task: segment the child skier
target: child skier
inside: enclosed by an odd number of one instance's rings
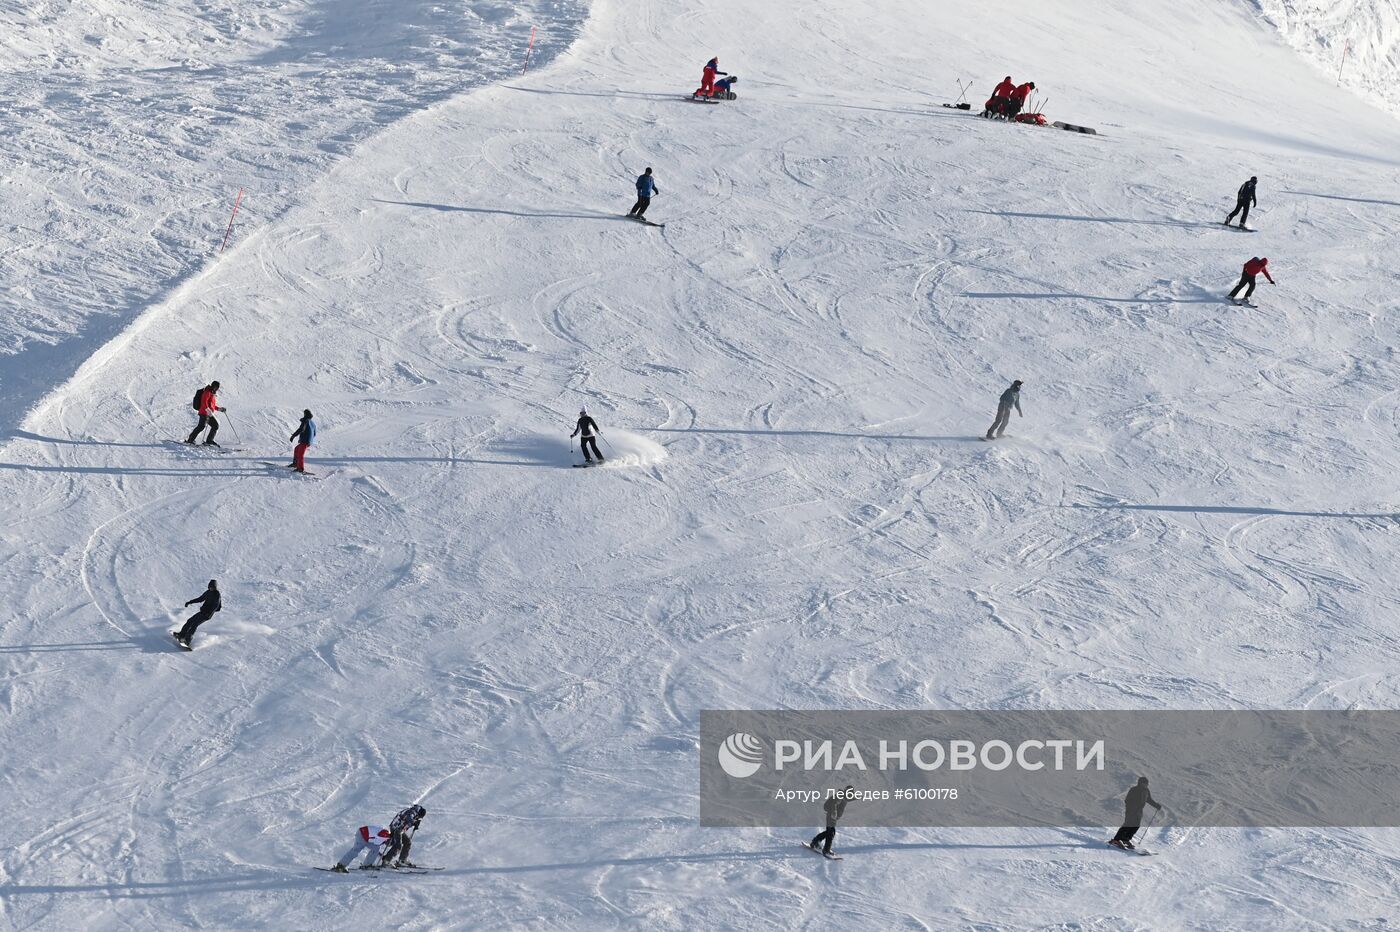
[[[330,870],[340,873],[348,873],[348,866],[362,850],[366,852],[361,868],[372,867],[379,854],[381,847],[389,842],[391,835],[389,830],[378,826],[368,825],[357,828],[354,844],[336,863]]]
[[[298,427],[288,439],[295,442],[293,461],[288,467],[300,473],[305,473],[304,457],[307,450],[314,442],[317,431],[312,413],[309,409],[305,409]]]

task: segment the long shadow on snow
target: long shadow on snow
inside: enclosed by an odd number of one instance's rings
[[[372,198],[371,200],[378,203],[434,210],[442,212],[463,212],[479,214],[488,214],[527,218],[572,219],[604,219],[608,220],[627,219],[624,215],[596,212],[584,213],[538,212],[483,208],[422,202],[408,202],[387,200]]]
[[[965,212],[1015,218],[1038,219],[1119,224],[1176,226],[1190,228],[1212,228],[1222,226],[1217,223],[1168,219],[1157,220],[1079,215],[1065,215],[1008,211],[997,211],[970,209]]]
[[[1395,513],[1363,513],[1303,511],[1243,506],[1160,505],[1142,504],[1108,504],[1104,505],[1074,504],[1072,508],[1100,510],[1131,510],[1157,512],[1277,516],[1353,519],[1383,519],[1400,517]]]
[[[1343,196],[1291,190],[1285,189],[1283,193],[1320,198],[1376,205],[1400,207],[1400,202],[1363,198],[1349,197]]]
[[[154,467],[150,468],[130,467],[44,465],[0,462],[0,470],[79,474],[126,476],[162,476],[166,477],[207,476],[229,478],[269,475],[278,476],[264,468],[181,469],[172,467]]]
[[[980,441],[982,437],[969,435],[959,436],[929,436],[847,433],[818,430],[766,430],[744,429],[668,428],[648,428],[651,432],[695,434],[813,437],[820,437],[865,440],[929,442],[963,442]]]
[[[1222,303],[1223,299],[1220,295],[1204,294],[1198,297],[1175,298],[1161,297],[1111,297],[1068,292],[1046,293],[979,292],[963,292],[959,296],[973,298],[996,299],[1081,300],[1114,303],[1137,304],[1190,304],[1194,303],[1211,304]]]
[[[12,430],[5,433],[4,440],[25,440],[35,442],[70,445],[136,448],[165,448],[165,443],[137,443],[52,437],[21,430]]]

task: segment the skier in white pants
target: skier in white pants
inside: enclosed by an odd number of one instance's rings
[[[388,829],[377,826],[362,826],[357,830],[354,844],[339,860],[332,869],[334,872],[348,873],[348,865],[364,850],[365,856],[361,866],[366,867],[372,866],[379,857],[382,846],[390,842],[391,834]]]

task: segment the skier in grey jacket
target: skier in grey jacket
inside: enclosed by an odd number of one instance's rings
[[[1014,407],[1018,415],[1024,416],[1019,403],[1019,397],[1022,383],[1020,379],[1014,381],[1009,388],[1002,393],[999,400],[996,418],[986,434],[985,440],[991,440],[1002,437],[1009,422],[1011,410]]]

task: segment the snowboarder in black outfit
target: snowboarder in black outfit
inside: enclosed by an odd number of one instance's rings
[[[1151,804],[1158,811],[1163,807],[1153,799],[1148,788],[1148,777],[1139,777],[1136,785],[1127,792],[1125,799],[1125,815],[1124,824],[1108,844],[1125,849],[1135,849],[1131,839],[1140,828],[1145,805]]]
[[[636,187],[638,199],[629,212],[628,216],[642,221],[651,199],[654,194],[659,192],[654,180],[651,167],[647,167],[642,175],[637,178]]]
[[[196,393],[193,406],[200,416],[197,425],[187,438],[186,443],[193,445],[201,432],[208,426],[209,432],[204,441],[205,445],[219,446],[214,440],[219,428],[219,420],[214,416],[215,412],[222,412],[227,409],[218,406],[217,395],[220,385],[219,381],[214,381]]]
[[[1018,415],[1024,416],[1019,403],[1019,397],[1022,381],[1018,379],[1013,382],[1010,387],[1001,394],[995,419],[987,433],[985,439],[992,440],[1003,436],[1005,429],[1009,422],[1011,410],[1013,406]]]
[[[418,804],[403,809],[397,814],[389,826],[390,834],[390,841],[382,857],[380,866],[389,867],[416,867],[407,859],[411,848],[413,835],[420,826],[422,820],[426,815],[426,809]]]
[[[853,789],[853,785],[847,785],[843,791],[828,797],[824,804],[825,824],[825,830],[817,834],[808,845],[814,850],[820,849],[823,854],[829,856],[836,832],[836,827],[839,820],[843,815]]]
[[[1237,203],[1234,209],[1226,218],[1224,225],[1229,226],[1236,214],[1241,214],[1239,228],[1245,229],[1250,208],[1258,205],[1255,193],[1257,181],[1257,177],[1252,177],[1240,187],[1237,194]]]
[[[175,634],[175,640],[187,649],[191,649],[191,639],[196,630],[216,613],[221,610],[221,595],[218,589],[216,580],[211,579],[205,592],[200,596],[185,602],[185,606],[199,603],[200,609],[196,614],[187,620],[181,630]]]
[[[590,463],[596,458],[597,462],[603,462],[604,458],[600,452],[594,435],[601,433],[595,421],[581,408],[575,430],[570,436],[572,437],[581,435],[580,446],[586,461]],[[590,456],[590,446],[592,451],[592,456]]]

